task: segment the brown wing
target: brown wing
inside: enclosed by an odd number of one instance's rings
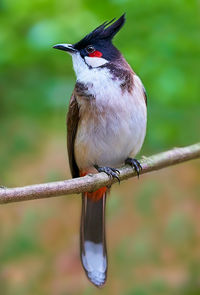
[[[79,118],[79,109],[77,101],[74,93],[73,92],[70,101],[69,108],[67,116],[67,144],[68,152],[69,162],[71,173],[73,178],[78,177],[79,177],[79,170],[75,160],[74,149],[74,144],[77,130],[78,126]]]

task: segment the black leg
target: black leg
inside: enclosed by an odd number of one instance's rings
[[[125,161],[125,164],[127,164],[134,168],[137,174],[137,175],[139,179],[140,172],[142,171],[142,167],[139,161],[135,159],[131,158],[127,158]]]
[[[94,166],[97,170],[99,172],[103,172],[107,174],[110,178],[116,178],[120,184],[120,180],[118,176],[120,173],[118,169],[117,171],[117,169],[104,166],[105,167],[99,167],[98,165],[94,165]]]

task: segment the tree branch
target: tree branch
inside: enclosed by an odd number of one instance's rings
[[[45,198],[78,193],[94,191],[103,186],[107,186],[118,181],[115,179],[110,180],[108,176],[104,173],[99,173],[97,174],[89,175],[82,177],[68,180],[39,184],[32,185],[23,187],[11,188],[0,188],[0,204],[16,202],[28,200],[40,199]],[[175,148],[171,150],[148,157],[143,157],[141,161],[143,169],[141,174],[157,170],[189,160],[194,159],[200,158],[200,143],[198,143],[193,145],[182,148]],[[134,170],[129,166],[125,166],[119,169],[120,173],[119,177],[121,181],[129,178],[137,176]]]

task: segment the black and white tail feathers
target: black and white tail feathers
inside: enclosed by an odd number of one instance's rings
[[[106,248],[105,227],[105,214],[106,196],[105,192],[103,196],[99,201],[94,201],[89,197],[85,194],[82,195],[82,213],[81,217],[80,240],[80,250],[81,260],[82,264],[87,276],[92,283],[98,287],[102,287],[105,283],[107,274],[107,252]]]

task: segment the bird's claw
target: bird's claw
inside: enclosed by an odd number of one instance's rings
[[[102,167],[97,166],[99,165],[94,165],[94,166],[98,172],[103,172],[107,174],[110,178],[110,179],[112,178],[116,178],[120,184],[120,180],[118,176],[119,174],[120,176],[120,171],[114,168],[104,166]]]
[[[142,166],[138,160],[136,159],[131,158],[127,158],[125,161],[125,164],[127,164],[131,166],[133,168],[134,168],[137,174],[138,178],[139,178],[140,173],[142,170]]]

